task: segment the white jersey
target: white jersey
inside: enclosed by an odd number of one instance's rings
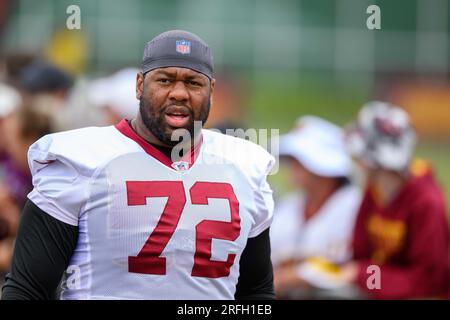
[[[127,122],[124,120],[116,126],[87,128],[47,135],[31,146],[28,154],[34,188],[28,196],[38,207],[60,221],[79,227],[78,243],[67,270],[61,298],[66,299],[233,299],[239,275],[239,260],[248,238],[255,237],[270,226],[273,213],[272,192],[265,178],[274,164],[274,158],[260,146],[244,140],[202,129],[202,140],[191,155],[192,159],[175,163],[133,132]]]
[[[321,257],[335,263],[343,263],[351,258],[351,243],[355,221],[362,197],[359,188],[350,184],[340,188],[332,194],[315,215],[308,220],[304,221],[303,209],[305,205],[305,197],[297,192],[285,196],[276,206],[273,223],[270,230],[272,253],[272,260],[275,265],[286,259],[304,259],[312,257]]]

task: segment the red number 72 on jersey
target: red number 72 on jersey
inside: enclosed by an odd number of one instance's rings
[[[161,215],[160,219],[137,256],[128,256],[128,271],[134,273],[166,275],[166,258],[160,256],[175,231],[186,203],[185,189],[181,181],[126,181],[128,206],[146,205],[146,197],[169,197]],[[240,231],[239,203],[232,187],[229,183],[205,182],[197,182],[189,189],[192,205],[208,205],[208,198],[227,199],[230,206],[231,222],[204,220],[196,225],[196,249],[194,257],[194,263],[191,276],[217,278],[228,276],[235,259],[236,254],[228,254],[226,261],[211,261],[212,251],[211,253],[212,238],[234,241],[238,238]]]

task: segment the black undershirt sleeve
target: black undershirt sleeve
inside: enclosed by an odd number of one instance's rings
[[[77,243],[78,235],[78,227],[67,224],[56,219],[46,213],[28,199],[22,212],[13,255],[11,270],[6,276],[6,282],[2,290],[2,300],[47,300],[56,299],[55,295],[56,291],[64,272],[67,268],[71,257]]]
[[[269,232],[269,228],[256,237],[248,239],[247,244],[241,256],[240,263],[240,274],[236,289],[235,298],[237,300],[270,300],[275,299],[275,296],[273,280],[273,269],[271,259],[271,252]]]

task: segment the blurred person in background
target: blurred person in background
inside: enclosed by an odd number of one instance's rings
[[[0,83],[0,205],[1,203],[0,212],[0,239],[7,237],[15,227],[17,223],[17,216],[14,210],[10,210],[10,203],[7,201],[9,192],[9,188],[5,187],[9,184],[4,181],[8,181],[10,176],[14,176],[18,173],[10,165],[11,161],[6,151],[6,144],[4,136],[5,128],[5,120],[21,103],[21,97],[18,91],[8,85]]]
[[[100,111],[92,107],[88,100],[88,82],[85,78],[81,77],[76,78],[69,73],[57,66],[44,60],[38,59],[21,70],[18,83],[24,97],[26,101],[31,100],[45,108],[47,113],[51,115],[53,126],[55,131],[59,131],[73,129],[85,126],[96,125],[102,124],[100,120]]]
[[[45,112],[52,115],[55,126],[60,130],[64,129],[66,125],[65,109],[69,99],[74,81],[72,77],[66,72],[62,70],[58,67],[44,60],[36,59],[34,61],[21,69],[18,78],[18,86],[24,98],[25,103],[32,103],[39,104],[42,108],[46,109]]]
[[[2,137],[6,154],[5,160],[1,164],[3,172],[0,182],[0,217],[7,217],[8,229],[6,236],[7,238],[0,241],[0,278],[2,283],[7,270],[9,271],[12,255],[14,238],[20,217],[20,211],[24,204],[27,194],[32,190],[32,183],[27,161],[27,152],[30,145],[39,138],[51,132],[51,124],[49,116],[35,105],[30,105],[26,104],[13,110],[5,117],[1,121]]]
[[[349,129],[347,137],[351,150],[367,175],[367,186],[363,201],[357,217],[353,242],[354,260],[342,268],[343,277],[348,281],[354,283],[371,298],[382,299],[435,298],[444,297],[449,283],[449,232],[445,199],[441,188],[435,179],[430,164],[423,160],[412,160],[415,146],[415,133],[410,124],[408,115],[402,108],[381,102],[370,102],[363,106],[352,129]],[[367,270],[371,264],[380,267],[380,286],[369,290],[367,281],[370,274]]]
[[[351,240],[354,223],[361,198],[361,193],[358,187],[351,183],[349,178],[351,174],[351,159],[346,150],[343,131],[337,126],[323,119],[312,116],[304,116],[298,120],[296,128],[286,135],[280,138],[280,154],[289,164],[291,178],[296,190],[279,201],[275,208],[274,219],[271,229],[272,259],[274,264],[274,280],[278,298],[312,298],[315,290],[322,287],[321,281],[308,271],[312,267],[333,268],[338,264],[346,262],[351,258]]]
[[[20,86],[26,96],[34,96],[40,94],[47,94],[52,96],[61,102],[62,106],[69,95],[73,83],[73,79],[69,74],[57,67],[45,61],[37,60],[22,70],[20,76]]]
[[[18,89],[21,87],[22,77],[23,71],[32,64],[38,59],[36,54],[31,52],[21,51],[11,51],[11,52],[4,54],[4,56],[0,58],[3,70],[2,77],[1,81]]]
[[[116,72],[108,77],[100,78],[92,81],[88,90],[88,100],[92,105],[97,107],[102,111],[105,125],[113,125],[118,123],[123,119],[132,119],[135,115],[139,107],[139,102],[136,98],[135,91],[136,79],[136,75],[140,71],[135,68],[126,68]]]

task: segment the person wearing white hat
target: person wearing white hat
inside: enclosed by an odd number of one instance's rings
[[[0,118],[3,118],[7,116],[15,109],[20,105],[22,99],[18,91],[15,89],[5,84],[1,83],[0,84]]]
[[[3,183],[6,167],[5,163],[9,160],[5,150],[4,133],[4,119],[10,115],[20,104],[22,99],[18,91],[7,85],[0,82],[0,203],[2,203],[2,199],[6,198],[7,190]],[[17,218],[13,215],[4,213],[5,209],[2,207],[0,211],[0,240],[6,237],[11,233],[11,229],[13,229],[17,222]],[[0,245],[0,256],[2,250]],[[2,264],[0,258],[0,269]]]
[[[280,137],[280,157],[288,159],[290,166],[290,176],[297,190],[281,199],[275,208],[274,221],[271,230],[272,258],[275,268],[275,286],[280,297],[285,296],[286,292],[294,290],[298,292],[306,290],[306,285],[316,285],[303,276],[302,271],[305,263],[312,258],[319,258],[332,264],[337,264],[345,262],[351,258],[350,245],[351,237],[355,219],[361,198],[361,193],[358,187],[351,183],[350,179],[352,168],[352,162],[345,145],[343,131],[337,126],[323,119],[313,116],[304,116],[297,121],[296,126],[290,133]]]
[[[4,143],[3,139],[4,135],[2,131],[3,123],[2,125],[3,120],[7,117],[17,108],[18,108],[22,101],[22,99],[18,91],[12,87],[6,84],[0,83],[0,159],[4,157]]]
[[[110,125],[118,123],[122,118],[130,119],[135,116],[139,108],[139,101],[136,97],[135,90],[136,74],[140,71],[135,68],[126,68],[120,70],[113,74],[107,77],[93,80],[88,90],[88,98],[91,103],[103,111],[105,124]]]

